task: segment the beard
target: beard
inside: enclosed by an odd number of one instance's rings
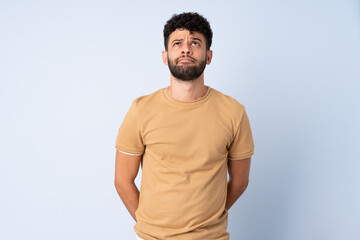
[[[198,78],[203,72],[206,66],[206,55],[204,60],[200,61],[200,63],[196,65],[191,65],[187,63],[182,63],[179,65],[176,64],[181,57],[188,57],[192,59],[196,62],[194,58],[187,56],[184,55],[178,58],[176,58],[173,62],[168,56],[168,66],[171,73],[174,77],[180,80],[185,81],[192,81]]]

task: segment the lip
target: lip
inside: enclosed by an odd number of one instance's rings
[[[184,57],[182,58],[181,58],[177,61],[180,62],[194,62],[191,58]]]

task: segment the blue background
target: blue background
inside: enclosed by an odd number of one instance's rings
[[[317,240],[360,239],[360,163],[360,107],[360,10],[359,1],[352,0],[234,1],[97,1],[0,1],[0,145],[0,240],[31,239],[135,239],[134,221],[117,195],[114,185],[115,141],[118,129],[133,99],[170,85],[169,70],[162,62],[163,39],[162,32],[165,23],[174,12],[197,11],[208,19],[213,29],[213,62],[205,69],[205,84],[233,97],[246,106],[253,131],[255,151],[252,161],[249,187],[230,210],[228,230],[233,240]],[[135,182],[140,187],[141,170]]]

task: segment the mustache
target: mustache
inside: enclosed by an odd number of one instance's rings
[[[184,55],[180,57],[175,59],[176,60],[176,64],[179,60],[179,59],[184,58],[189,58],[193,60],[195,63],[196,61],[193,57],[185,55]]]

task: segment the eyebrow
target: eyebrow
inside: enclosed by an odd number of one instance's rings
[[[201,39],[195,37],[191,37],[191,39],[200,41],[202,43]],[[176,39],[171,42],[174,43],[176,41],[181,41],[184,39]]]

